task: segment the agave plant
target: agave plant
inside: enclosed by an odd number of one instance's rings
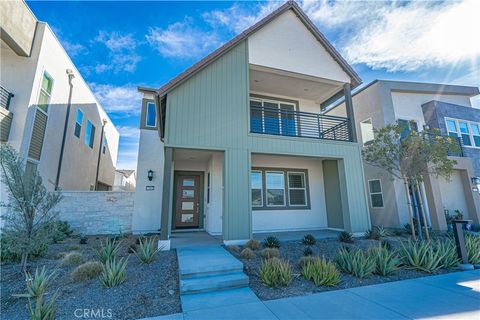
[[[316,286],[336,286],[340,281],[340,273],[337,268],[335,264],[323,258],[317,257],[309,261],[304,264],[301,271],[302,276],[307,280],[313,281]]]
[[[35,299],[35,303],[34,306],[30,298],[28,307],[30,314],[30,319],[35,320],[55,320],[56,316],[56,306],[55,304],[58,297],[58,291],[51,296],[49,301],[45,300],[45,298],[43,294],[39,296]]]
[[[40,272],[37,267],[34,275],[27,272],[25,273],[26,279],[27,294],[26,297],[36,298],[37,297],[43,296],[46,290],[51,283],[55,278],[56,276],[54,271],[48,274],[44,265]]]
[[[436,252],[442,256],[441,263],[441,267],[445,269],[450,269],[455,267],[459,264],[460,260],[458,258],[455,245],[453,240],[449,239],[445,241],[437,240],[434,244],[434,248]]]
[[[98,249],[97,251],[97,255],[100,261],[105,264],[107,262],[115,258],[115,257],[118,253],[121,247],[121,241],[118,241],[114,239],[108,239],[104,242],[106,243],[101,242],[99,251]]]
[[[133,252],[142,263],[148,264],[154,261],[155,257],[159,250],[157,243],[156,238],[152,237],[153,238],[142,240],[141,238],[139,241],[139,246],[137,250],[133,250]]]
[[[364,278],[372,274],[375,270],[376,266],[373,257],[365,255],[365,253],[359,249],[351,250],[343,247],[337,252],[336,262],[339,267],[343,272],[351,274],[359,278]]]
[[[110,288],[111,287],[117,286],[123,283],[126,279],[126,268],[128,260],[122,258],[117,261],[115,257],[114,259],[109,260],[103,265],[102,272],[100,276],[100,280],[104,287]]]
[[[401,243],[400,254],[403,266],[407,268],[411,268],[430,273],[434,272],[442,267],[442,262],[443,256],[441,252],[435,251],[433,245],[429,241],[421,242],[414,242],[410,239],[407,244]]]
[[[375,261],[375,273],[380,275],[387,276],[391,274],[397,270],[400,264],[400,260],[395,252],[391,252],[385,245],[381,247],[373,248],[369,249],[369,256],[372,256]]]
[[[292,281],[293,277],[292,272],[292,268],[290,264],[287,260],[283,260],[276,258],[272,258],[264,261],[262,263],[259,273],[260,278],[266,287],[284,287],[289,285]]]
[[[465,241],[467,254],[469,263],[474,264],[480,264],[480,237],[469,234],[465,234]]]

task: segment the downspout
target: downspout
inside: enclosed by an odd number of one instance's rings
[[[68,127],[68,123],[71,106],[71,101],[73,88],[73,84],[72,81],[75,77],[71,69],[66,69],[66,72],[68,76],[69,86],[70,87],[65,120],[63,134],[61,147],[58,165],[56,177],[55,182],[55,190],[58,190],[59,184],[60,175],[62,164],[65,145],[67,131]]]
[[[108,120],[104,119],[102,121],[102,128],[101,132],[99,150],[97,164],[95,182],[95,191],[99,190],[98,189],[98,180],[100,163],[102,151],[104,135],[104,131],[105,125],[107,121]]]

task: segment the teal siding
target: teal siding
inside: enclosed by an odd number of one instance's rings
[[[367,206],[360,145],[352,143],[320,140],[304,138],[278,137],[249,134],[248,93],[248,61],[247,44],[243,42],[191,78],[168,93],[165,140],[165,147],[219,150],[224,151],[224,191],[223,236],[225,240],[246,239],[251,238],[252,216],[250,205],[250,165],[251,153],[277,154],[331,158],[339,160],[339,176],[343,176],[342,186],[342,206],[348,219],[344,226],[353,232],[363,232],[370,226]]]

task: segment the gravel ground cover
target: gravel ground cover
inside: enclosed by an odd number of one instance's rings
[[[108,288],[103,288],[98,278],[81,282],[75,282],[70,275],[76,266],[67,266],[62,264],[59,257],[65,252],[77,251],[81,253],[85,261],[98,261],[95,250],[99,246],[104,237],[89,237],[86,244],[79,244],[79,238],[70,238],[60,243],[51,245],[46,256],[29,262],[28,270],[33,273],[36,267],[45,266],[48,271],[55,270],[56,277],[48,293],[53,294],[57,289],[59,294],[56,304],[57,308],[57,319],[75,319],[80,315],[84,318],[96,318],[91,315],[112,319],[135,319],[181,312],[178,283],[178,269],[176,251],[164,251],[158,253],[153,264],[142,264],[135,255],[129,252],[129,246],[135,244],[136,238],[131,236],[122,239],[122,248],[118,257],[128,257],[128,263],[126,271],[126,281],[118,287]],[[25,278],[18,264],[7,263],[1,265],[1,319],[22,320],[29,319],[28,308],[28,299],[12,296],[16,294],[26,293]]]
[[[230,252],[244,263],[244,270],[250,279],[250,286],[252,289],[261,300],[269,300],[302,295],[306,295],[326,291],[344,289],[361,286],[377,284],[386,282],[395,281],[453,272],[455,270],[445,270],[441,269],[433,274],[407,269],[400,269],[388,277],[383,276],[373,275],[363,279],[360,279],[351,275],[342,273],[340,284],[334,287],[315,286],[312,281],[305,280],[300,274],[301,269],[298,263],[306,246],[300,241],[290,241],[288,242],[282,242],[279,249],[281,258],[289,260],[293,268],[294,279],[288,287],[278,288],[271,288],[265,287],[259,277],[258,273],[262,262],[261,249],[255,251],[255,258],[251,259],[245,259],[240,256],[240,250],[237,251],[233,250]],[[353,243],[343,243],[336,240],[317,240],[316,244],[311,246],[314,256],[323,256],[330,260],[334,260],[338,249],[342,246],[351,247],[357,247],[365,250],[372,246],[379,246],[382,242],[375,240],[362,239],[357,238]],[[397,248],[401,242],[407,239],[403,237],[387,237],[382,240],[387,241],[391,244],[392,248]]]

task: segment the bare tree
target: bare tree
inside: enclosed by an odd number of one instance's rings
[[[451,137],[438,135],[438,132],[429,132],[425,131],[419,132],[407,130],[404,125],[396,124],[390,124],[376,131],[374,140],[367,144],[363,151],[363,158],[369,164],[383,169],[393,176],[394,179],[402,179],[405,187],[406,198],[409,211],[411,229],[413,238],[416,240],[413,220],[412,207],[409,194],[409,187],[414,192],[420,194],[420,190],[419,186],[426,175],[432,175],[449,179],[456,161],[448,158],[449,153],[459,153],[459,148],[458,141]],[[417,205],[420,209],[427,239],[429,239],[428,228],[422,201],[420,196]],[[421,238],[420,217],[417,217],[418,221],[418,233]]]
[[[52,209],[61,201],[62,197],[59,192],[48,192],[42,182],[42,180],[36,169],[30,170],[31,172],[25,169],[24,161],[12,147],[8,145],[2,145],[0,148],[0,158],[1,182],[5,185],[8,195],[8,202],[1,204],[7,208],[7,212],[4,218],[6,220],[4,230],[2,230],[2,237],[5,237],[6,243],[11,251],[21,254],[21,266],[25,270],[29,256],[38,250],[43,246],[48,246],[51,242],[51,237],[54,232],[54,222],[58,216],[58,212]]]

